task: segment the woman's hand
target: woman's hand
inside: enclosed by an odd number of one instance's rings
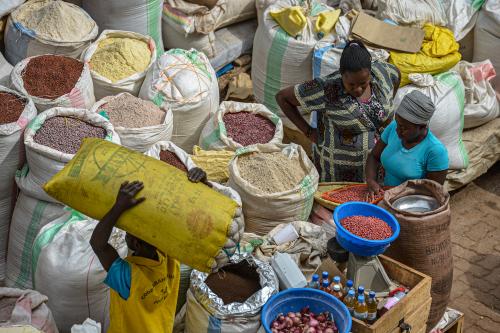
[[[375,198],[379,197],[379,196],[383,195],[384,191],[382,187],[379,183],[374,180],[368,180],[367,183],[368,190],[367,201],[371,202],[375,200]]]
[[[145,197],[137,198],[134,197],[144,188],[144,184],[139,181],[134,181],[130,183],[127,181],[122,183],[115,203],[114,208],[118,210],[121,213],[129,209],[134,207],[144,201]]]

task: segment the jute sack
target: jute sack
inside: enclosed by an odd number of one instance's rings
[[[160,0],[84,0],[82,3],[83,8],[97,23],[101,32],[106,29],[117,30],[130,31],[149,36],[154,39],[159,57],[164,51],[162,39],[161,23],[162,9],[164,1]]]
[[[173,116],[172,111],[168,108],[162,109],[165,113],[165,117],[162,124],[152,126],[136,128],[127,128],[119,126],[114,127],[115,130],[120,138],[121,144],[126,147],[141,152],[145,152],[158,142],[163,141],[168,141],[172,138],[173,124]],[[100,114],[106,113],[106,104],[113,99],[129,93],[121,93],[115,96],[109,96],[104,98],[99,101],[92,107],[91,111]]]
[[[127,92],[135,96],[138,95],[147,72],[149,68],[153,65],[156,60],[157,51],[155,41],[150,37],[134,32],[115,30],[106,30],[101,33],[100,37],[85,50],[82,55],[82,61],[88,65],[90,69],[94,87],[94,91],[96,99],[102,99],[103,97],[115,95],[123,92]],[[131,76],[127,77],[116,82],[113,82],[109,79],[92,70],[90,63],[91,58],[97,50],[100,42],[108,38],[127,38],[139,40],[148,44],[151,55],[148,67],[144,71],[136,73]]]
[[[229,101],[224,101],[206,124],[201,134],[199,144],[200,147],[205,150],[236,150],[243,147],[240,143],[236,142],[232,138],[227,136],[227,133],[223,118],[225,114],[230,113],[247,112],[258,115],[270,120],[275,126],[275,132],[274,137],[267,144],[281,144],[283,139],[283,127],[281,119],[273,113],[268,110],[264,105],[255,103],[244,103]]]
[[[19,62],[14,68],[11,74],[12,87],[22,94],[31,98],[34,102],[38,112],[42,112],[51,108],[60,107],[90,109],[95,102],[94,89],[92,79],[88,65],[84,64],[81,75],[79,79],[73,88],[70,93],[61,96],[54,99],[50,99],[32,96],[28,93],[24,86],[23,73],[29,62],[34,57],[30,57]]]
[[[228,186],[234,189],[240,194],[243,204],[243,211],[245,218],[245,232],[251,232],[260,235],[265,235],[281,223],[297,221],[305,221],[309,217],[312,207],[314,199],[314,194],[317,188],[319,176],[317,171],[310,159],[307,156],[303,148],[295,144],[284,145],[283,143],[278,145],[258,145],[250,146],[237,150],[235,156],[230,163],[229,170],[229,177]],[[268,194],[261,191],[246,180],[241,177],[238,167],[238,160],[239,156],[253,152],[260,152],[264,153],[281,152],[286,156],[297,156],[299,162],[306,172],[304,179],[294,188],[288,191]]]
[[[31,120],[36,116],[37,112],[32,100],[22,96],[20,94],[0,85],[0,93],[9,93],[14,95],[26,104],[24,109],[16,122],[0,125],[0,178],[2,181],[0,183],[0,284],[5,278],[5,265],[6,261],[9,227],[11,220],[11,215],[15,201],[15,197],[13,198],[16,171],[24,161],[24,148],[22,136],[24,129]]]
[[[171,108],[174,120],[172,142],[186,151],[192,151],[194,145],[198,143],[202,129],[212,113],[216,111],[219,105],[219,97],[218,84],[215,72],[204,54],[196,50],[171,49],[163,54],[149,70],[141,90],[139,97],[150,100],[163,109]]]
[[[7,257],[6,286],[26,289],[33,289],[32,280],[32,247],[36,236],[43,226],[65,214],[63,206],[59,204],[47,202],[30,197],[21,191],[17,200],[10,226]]]
[[[48,119],[59,116],[75,118],[105,129],[106,133],[105,139],[113,142],[120,143],[119,138],[112,125],[109,121],[100,115],[86,110],[66,108],[54,108],[39,114],[29,125],[25,131],[24,136],[24,142],[26,149],[27,164],[23,169],[18,171],[16,175],[16,181],[20,189],[26,194],[38,199],[53,202],[57,202],[43,191],[42,187],[47,182],[67,164],[75,155],[61,152],[47,146],[35,142],[34,137],[37,132]]]
[[[76,5],[60,1],[64,7],[71,7],[75,8],[82,13],[91,24],[92,28],[82,39],[71,41],[48,39],[34,31],[25,27],[18,20],[19,13],[30,7],[34,7],[43,6],[50,2],[46,0],[37,0],[35,1],[29,1],[19,7],[10,15],[8,20],[4,38],[5,46],[5,54],[8,61],[13,65],[15,65],[26,58],[38,55],[51,54],[65,55],[77,59],[96,37],[98,33],[98,28],[96,22],[84,11]]]
[[[53,220],[41,229],[34,242],[32,254],[33,262],[33,288],[49,297],[48,303],[61,333],[69,333],[74,324],[81,323],[88,317],[101,323],[105,332],[109,323],[109,308],[110,298],[109,287],[103,282],[107,274],[90,245],[90,239],[98,221],[89,218],[75,211],[69,210],[61,217]],[[128,249],[125,240],[125,232],[114,227],[108,243],[113,246],[122,258],[126,257]]]
[[[396,241],[392,243],[385,254],[419,271],[432,277],[432,285],[431,290],[432,304],[429,318],[426,326],[430,328],[435,326],[445,312],[449,300],[453,279],[453,262],[451,236],[450,232],[451,214],[449,202],[450,196],[444,187],[435,182],[428,180],[411,180],[385,192],[384,198],[378,205],[386,209],[395,216],[399,223],[401,228],[400,234]],[[416,213],[399,210],[393,206],[394,201],[407,195],[426,195],[435,198],[439,204],[439,208],[431,212],[423,213]]]

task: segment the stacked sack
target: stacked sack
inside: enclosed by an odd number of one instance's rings
[[[39,114],[29,125],[25,131],[24,136],[27,163],[24,168],[17,173],[16,178],[17,185],[21,191],[15,207],[10,227],[7,263],[7,285],[22,288],[32,288],[31,251],[34,239],[42,227],[48,223],[64,215],[64,210],[62,205],[43,190],[42,186],[64,167],[73,158],[84,137],[97,137],[119,143],[119,139],[111,124],[102,116],[82,109],[60,108],[54,108]]]
[[[104,30],[119,30],[135,32],[144,35],[150,36],[155,42],[157,48],[158,56],[162,54],[164,49],[162,40],[161,21],[161,14],[164,0],[108,0],[104,1],[98,0],[86,0],[82,2],[83,9],[88,12],[93,19],[98,23],[100,33]]]
[[[207,1],[199,0],[166,0],[163,12],[163,41],[167,49],[176,48],[190,49],[194,48],[204,53],[210,60],[213,67],[217,70],[232,62],[242,54],[251,52],[254,34],[257,25],[254,19],[256,15],[255,2],[251,0],[232,1],[228,0]]]
[[[186,151],[192,151],[193,147],[198,143],[202,129],[212,113],[216,111],[219,105],[219,95],[217,79],[215,72],[204,54],[195,50],[172,49],[164,53],[150,69],[142,86],[139,97],[153,102],[164,110],[171,109],[173,113],[173,129],[172,142]]]
[[[92,40],[96,38],[98,31],[97,25],[87,13],[78,6],[61,1],[43,0],[28,1],[16,9],[9,17],[5,33],[5,44],[6,58],[11,64],[15,65],[27,57],[46,54],[59,54],[77,58],[90,44]]]
[[[15,191],[15,177],[16,171],[24,161],[23,132],[28,123],[35,117],[37,113],[33,101],[7,88],[0,86],[0,177],[2,180],[0,187],[0,285],[4,282],[7,254],[9,228],[10,224],[12,211],[16,200]]]
[[[257,30],[254,42],[252,65],[252,78],[255,97],[258,102],[263,104],[273,112],[281,117],[285,126],[294,129],[296,128],[287,117],[281,111],[275,99],[275,95],[283,88],[301,83],[312,79],[312,61],[314,48],[320,39],[314,27],[319,14],[333,9],[321,3],[314,1],[303,3],[297,0],[280,0],[267,8],[264,13],[263,19]],[[283,30],[271,16],[271,12],[276,12],[294,6],[302,6],[302,10],[306,19],[306,24],[297,37],[292,37]],[[333,34],[328,34],[321,40],[334,42]],[[310,2],[312,7],[307,7]]]

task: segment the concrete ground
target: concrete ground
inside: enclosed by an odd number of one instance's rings
[[[487,332],[492,333],[500,333],[500,163],[497,163],[489,172],[462,189],[452,193],[451,203],[452,219],[452,237],[454,261],[454,278],[450,306],[465,313],[465,333]]]

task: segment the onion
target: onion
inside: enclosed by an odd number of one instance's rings
[[[319,314],[316,318],[317,321],[321,323],[324,323],[326,320],[326,318],[324,314]]]
[[[317,333],[316,328],[312,327],[309,327],[308,329],[303,332],[305,333]]]
[[[318,320],[314,319],[311,319],[309,322],[309,326],[313,327],[314,328],[318,326],[319,324]]]
[[[332,329],[334,328],[326,328],[323,333],[334,333],[336,332]]]

